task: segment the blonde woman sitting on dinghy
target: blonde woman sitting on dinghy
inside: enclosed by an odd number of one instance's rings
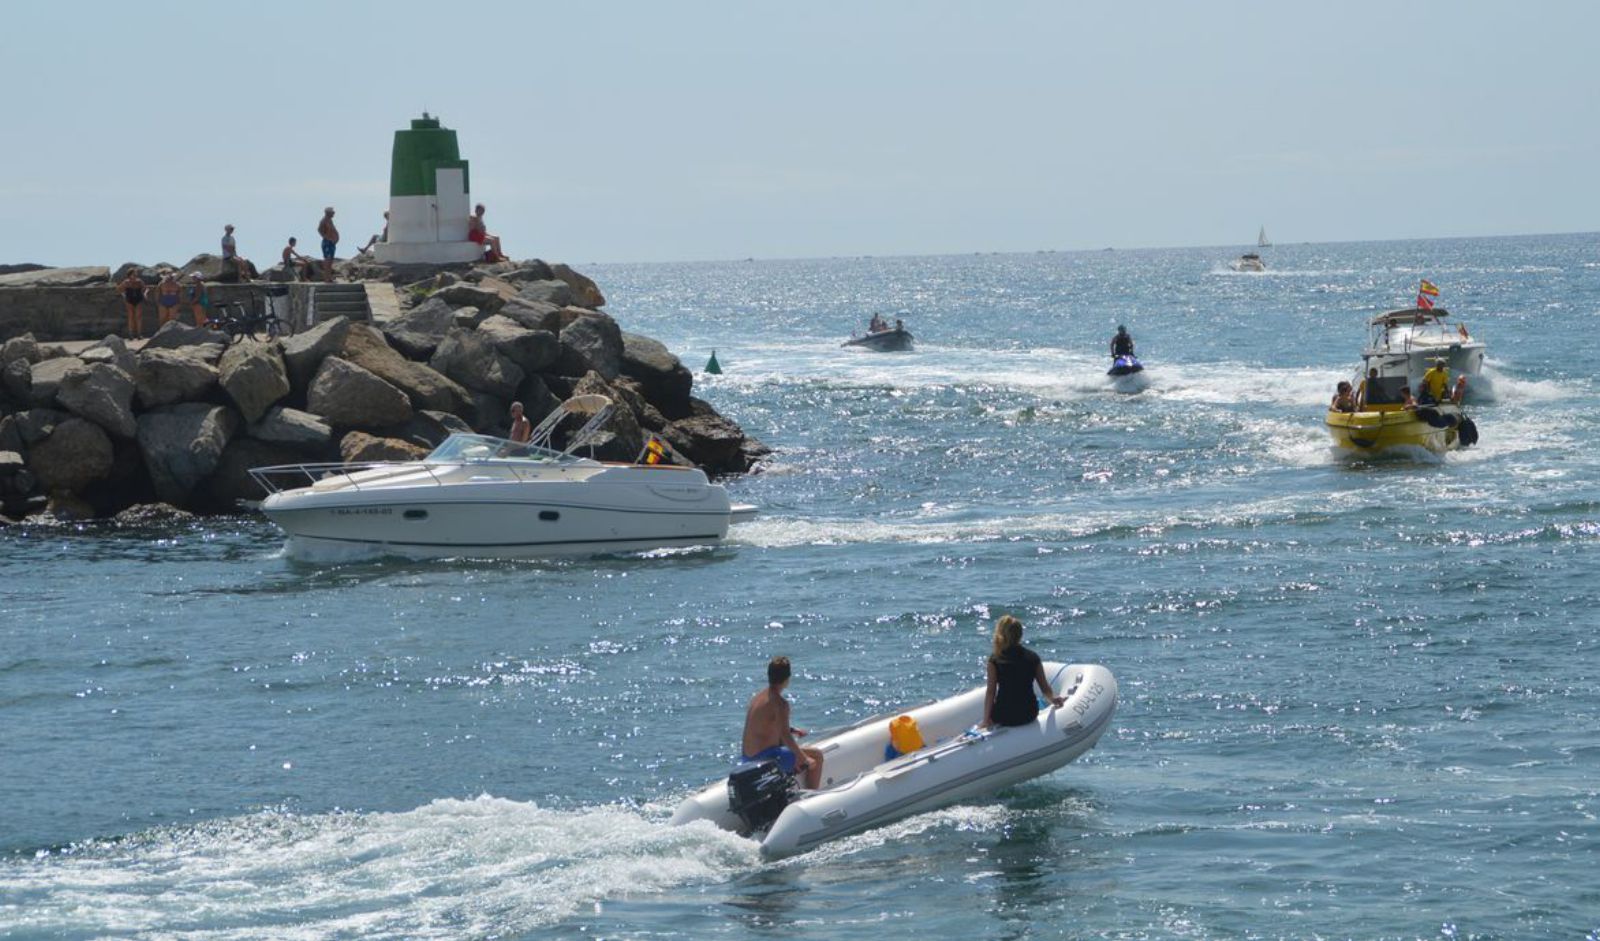
[[[996,622],[993,637],[993,653],[986,661],[987,680],[982,727],[1027,725],[1034,722],[1038,714],[1038,705],[1033,693],[1035,684],[1053,706],[1061,707],[1066,699],[1055,694],[1045,673],[1041,659],[1031,650],[1021,645],[1022,623],[1012,615],[1003,615]]]

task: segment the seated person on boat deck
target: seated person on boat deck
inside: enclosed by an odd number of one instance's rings
[[[1022,626],[1021,621],[1010,615],[1003,615],[996,622],[993,637],[993,652],[986,662],[987,680],[982,727],[1027,725],[1036,719],[1039,708],[1033,691],[1035,684],[1047,700],[1059,708],[1065,700],[1053,692],[1038,655],[1021,644]]]
[[[1404,409],[1413,410],[1417,408],[1418,404],[1411,391],[1410,386],[1401,386],[1399,392],[1399,403]]]
[[[1439,357],[1432,360],[1432,366],[1422,375],[1419,401],[1425,404],[1438,404],[1446,401],[1450,382],[1450,377],[1446,358]]]
[[[1134,356],[1134,341],[1124,325],[1119,325],[1116,333],[1110,343],[1111,354],[1113,358],[1123,356]]]
[[[883,318],[878,314],[874,313],[871,318],[869,324],[869,332],[874,333],[886,331],[889,328]]]
[[[1332,410],[1343,412],[1356,412],[1356,404],[1352,389],[1351,383],[1347,381],[1342,381],[1337,384],[1336,393],[1331,402],[1330,406]]]
[[[790,705],[782,696],[791,676],[791,666],[787,657],[772,658],[767,667],[768,686],[750,699],[742,737],[742,760],[747,762],[773,760],[778,762],[786,774],[805,773],[804,787],[817,790],[822,778],[823,755],[819,750],[799,746],[795,738],[807,735],[805,730],[790,726]]]

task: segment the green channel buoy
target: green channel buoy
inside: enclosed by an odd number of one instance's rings
[[[710,374],[720,375],[723,371],[718,361],[715,350],[714,349],[705,367],[704,372]]]

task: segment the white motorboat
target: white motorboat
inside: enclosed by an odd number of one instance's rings
[[[1487,344],[1472,336],[1464,322],[1446,323],[1450,313],[1442,308],[1409,308],[1387,312],[1373,317],[1369,323],[1369,333],[1363,359],[1381,358],[1390,363],[1398,356],[1407,357],[1406,372],[1412,389],[1420,389],[1421,377],[1437,357],[1445,359],[1452,377],[1468,376],[1466,401],[1483,402],[1493,398],[1493,388],[1483,370]]]
[[[830,840],[992,792],[1063,767],[1093,747],[1108,727],[1117,702],[1117,684],[1110,671],[1099,665],[1047,663],[1043,666],[1053,688],[1067,699],[1062,708],[1044,707],[1033,724],[976,731],[983,710],[984,686],[907,711],[926,746],[902,755],[885,749],[891,745],[890,716],[876,717],[807,745],[822,750],[824,779],[818,791],[770,791],[785,786],[773,763],[745,766],[685,800],[670,818],[673,825],[706,819],[723,828],[759,838],[763,856],[775,858],[806,852]],[[752,795],[749,782],[760,780],[769,790]]]
[[[1254,252],[1248,252],[1243,254],[1236,260],[1230,264],[1231,269],[1237,272],[1253,273],[1266,272],[1266,267],[1259,254]]]
[[[567,400],[535,428],[530,442],[520,443],[484,435],[454,434],[419,461],[348,464],[302,464],[255,468],[249,472],[270,493],[260,505],[262,512],[289,535],[289,554],[303,557],[347,553],[394,554],[418,558],[460,556],[506,558],[531,558],[713,544],[725,539],[730,523],[755,516],[755,507],[731,504],[726,491],[697,468],[660,464],[602,462],[575,454],[605,422],[613,405],[605,396],[587,395]],[[563,451],[551,447],[552,434],[569,414],[588,417]]]

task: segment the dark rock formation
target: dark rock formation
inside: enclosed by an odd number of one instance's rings
[[[277,344],[242,339],[228,347],[218,363],[219,382],[248,424],[260,419],[270,407],[291,392],[285,364]]]
[[[324,417],[334,428],[377,428],[402,424],[411,418],[413,410],[406,394],[366,369],[335,356],[331,356],[324,360],[310,386],[307,397],[309,411]]]

